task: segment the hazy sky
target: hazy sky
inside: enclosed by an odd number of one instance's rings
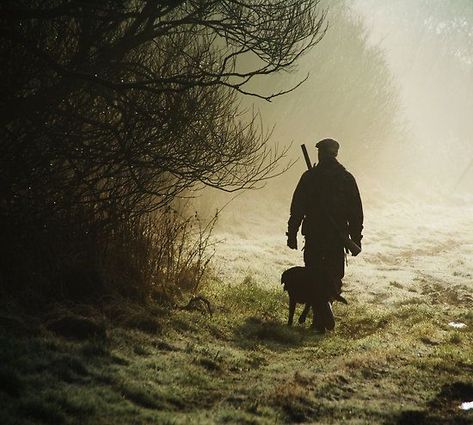
[[[400,88],[401,103],[410,131],[411,143],[416,146],[413,151],[422,163],[430,166],[433,182],[450,187],[473,159],[473,1],[469,0],[354,0],[353,9],[361,15],[368,28],[370,42],[381,48]],[[464,180],[461,188],[466,189],[465,183],[473,183],[473,167]]]
[[[366,204],[406,196],[425,197],[434,201],[449,199],[448,194],[473,195],[473,165],[458,186],[457,181],[473,160],[473,0],[361,0],[339,1],[331,0],[324,3],[329,9],[329,31],[321,43],[301,59],[295,72],[257,81],[266,93],[293,85],[310,72],[310,79],[297,90],[270,103],[245,99],[261,110],[265,127],[276,126],[273,140],[283,145],[294,142],[288,156],[299,161],[290,171],[270,182],[267,189],[243,196],[244,202],[262,202],[263,197],[277,207],[285,217],[295,185],[306,168],[299,147],[301,143],[307,144],[312,160],[316,160],[315,142],[324,137],[333,137],[341,142],[340,160],[356,177]]]

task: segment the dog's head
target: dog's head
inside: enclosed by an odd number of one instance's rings
[[[281,276],[281,282],[284,286],[284,290],[289,290],[287,289],[302,285],[306,281],[307,277],[306,271],[305,267],[297,266],[288,269],[283,272]]]

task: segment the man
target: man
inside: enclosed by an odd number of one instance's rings
[[[317,143],[319,164],[303,174],[296,188],[293,196],[288,224],[287,244],[290,249],[297,249],[297,233],[302,222],[302,233],[305,237],[304,258],[305,266],[314,278],[313,306],[314,312],[314,330],[319,334],[336,327],[330,301],[341,292],[341,280],[344,276],[345,254],[344,237],[348,236],[361,248],[363,221],[363,213],[360,195],[355,179],[337,160],[339,143],[332,139],[323,139]]]

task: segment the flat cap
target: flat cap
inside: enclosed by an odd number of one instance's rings
[[[316,144],[316,148],[329,152],[333,152],[331,153],[337,154],[340,146],[338,142],[333,139],[328,138],[320,141]]]

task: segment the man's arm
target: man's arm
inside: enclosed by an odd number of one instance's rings
[[[351,239],[361,247],[361,243],[363,226],[363,222],[364,218],[363,213],[362,203],[358,187],[354,178],[350,173],[349,179],[349,183],[348,192],[349,196],[348,201],[348,231]]]
[[[306,184],[305,173],[299,181],[294,192],[292,199],[290,210],[290,216],[288,222],[288,229],[287,234],[288,238],[287,245],[292,249],[297,249],[297,234],[302,221],[305,215],[306,209],[306,190],[305,188]]]

